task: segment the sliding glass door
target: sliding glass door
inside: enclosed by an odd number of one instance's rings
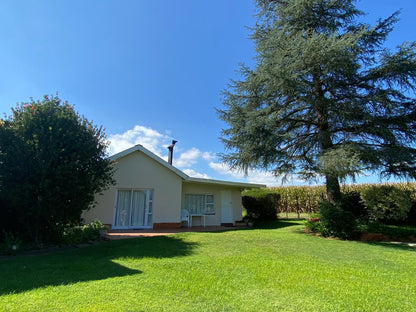
[[[130,190],[117,190],[114,217],[113,228],[117,229],[140,228],[152,228],[153,198],[153,190],[136,190],[132,189]]]

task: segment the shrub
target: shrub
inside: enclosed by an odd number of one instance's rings
[[[62,238],[62,243],[67,244],[77,244],[86,242],[98,240],[100,237],[100,230],[105,229],[104,225],[99,221],[94,221],[89,224],[81,226],[75,226],[66,228],[63,233]]]
[[[398,221],[405,220],[412,205],[411,192],[408,190],[399,188],[392,185],[383,185],[379,186],[372,186],[366,189],[363,189],[361,193],[361,197],[365,205],[367,206],[369,213],[371,219],[383,222]]]
[[[64,228],[68,225],[78,224],[83,211],[88,210],[94,202],[94,196],[113,183],[113,166],[107,155],[106,149],[108,145],[103,128],[97,126],[79,114],[67,102],[62,103],[58,96],[51,97],[45,96],[42,101],[31,101],[12,109],[12,116],[0,120],[0,210],[3,220],[0,224],[6,231],[16,233],[26,242],[32,242],[39,246],[45,243],[58,243]],[[5,208],[2,203],[8,203]]]
[[[317,216],[308,220],[305,224],[307,228],[314,232],[320,233],[325,237],[335,237],[343,239],[352,239],[357,236],[356,225],[357,223],[353,215],[350,211],[346,211],[342,208],[341,204],[334,204],[324,200],[319,202],[319,207],[320,211]]]
[[[318,213],[312,213],[310,219],[306,220],[305,223],[306,228],[307,228],[311,231],[317,233],[321,233],[325,230],[324,229],[322,225],[320,217]]]
[[[368,211],[366,206],[363,202],[361,198],[360,192],[354,190],[350,190],[342,194],[341,206],[344,211],[351,212],[354,217],[357,218],[366,220],[369,216]]]
[[[243,205],[246,210],[246,214],[245,218],[250,221],[271,221],[277,219],[277,214],[276,207],[280,199],[280,195],[273,191],[269,189],[257,189],[243,192],[242,201]]]

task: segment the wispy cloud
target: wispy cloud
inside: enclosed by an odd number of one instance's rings
[[[239,170],[231,170],[228,165],[223,163],[209,162],[209,166],[219,174],[223,175],[235,180],[243,181],[251,183],[265,184],[269,186],[277,186],[281,185],[281,180],[269,172],[258,170],[249,170],[246,176],[243,171]]]
[[[175,166],[179,167],[180,168],[185,168],[190,167],[195,164],[196,164],[198,160],[201,156],[202,155],[201,151],[197,148],[194,147],[186,151],[181,153],[178,158],[174,160]]]
[[[214,153],[210,152],[203,152],[202,154],[202,158],[207,161],[212,161],[216,159],[217,157]]]

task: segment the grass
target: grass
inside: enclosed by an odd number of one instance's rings
[[[163,237],[141,238],[108,242],[88,247],[45,255],[0,258],[0,311],[280,311],[416,311],[416,248],[403,245],[330,240],[304,234],[299,221],[280,221],[267,228],[208,233],[184,233]]]
[[[400,240],[402,239],[406,240],[410,237],[416,237],[416,226],[403,226],[387,225],[379,223],[370,223],[367,228],[367,231],[370,232],[377,233],[381,233],[392,239]]]

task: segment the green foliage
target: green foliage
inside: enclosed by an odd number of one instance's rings
[[[330,203],[329,201],[321,201],[319,204],[320,213],[319,211],[320,225],[318,229],[321,234],[326,237],[335,237],[343,239],[352,239],[356,237],[357,233],[356,227],[357,223],[352,213],[343,209],[343,207],[339,204]]]
[[[325,236],[331,236],[350,239],[356,237],[359,233],[370,232],[381,232],[386,235],[393,238],[402,237],[401,233],[396,233],[390,228],[381,223],[407,224],[412,225],[415,219],[413,210],[416,205],[415,197],[416,195],[416,183],[396,183],[394,184],[372,184],[346,185],[342,188],[344,192],[340,203],[332,204],[326,201],[320,202],[318,208],[319,214],[310,218],[305,223],[306,227],[311,231],[320,233]]]
[[[95,221],[85,225],[79,226],[74,226],[66,228],[63,232],[62,239],[61,243],[70,245],[71,244],[77,244],[86,242],[91,241],[97,241],[100,237],[100,231],[105,229],[105,226],[99,221]]]
[[[277,212],[276,207],[280,199],[280,195],[268,189],[254,189],[252,190],[244,191],[242,195],[242,202],[244,207],[246,211],[246,215],[245,217],[247,220],[255,222],[277,220]]]
[[[342,194],[342,198],[341,205],[344,211],[351,212],[355,219],[356,218],[366,220],[369,216],[367,207],[366,206],[362,201],[360,193],[357,191],[348,191],[343,193]]]
[[[364,190],[361,194],[362,200],[367,207],[371,218],[375,220],[384,221],[384,222],[405,220],[409,211],[411,210],[412,202],[410,191],[401,189],[391,185],[382,185],[380,186],[374,186]]]
[[[38,244],[45,242],[56,242],[67,225],[79,224],[82,211],[90,208],[94,201],[94,195],[108,187],[112,182],[112,166],[106,156],[107,141],[102,127],[97,127],[74,111],[73,107],[66,102],[62,103],[58,96],[52,97],[45,96],[42,101],[24,103],[11,110],[13,114],[8,119],[0,121],[0,197],[2,220],[0,225],[9,231],[18,232],[24,240],[33,241]]]
[[[416,137],[416,101],[409,90],[415,90],[416,70],[416,43],[412,42],[401,45],[394,53],[382,47],[398,18],[398,12],[372,26],[362,23],[357,19],[364,14],[355,8],[353,0],[335,1],[313,0],[284,0],[280,1],[257,0],[258,18],[251,37],[256,45],[256,64],[252,69],[244,65],[240,68],[241,80],[233,81],[224,93],[223,108],[218,111],[220,119],[229,126],[222,131],[222,140],[228,152],[221,157],[233,168],[239,168],[246,171],[250,168],[261,168],[283,176],[297,175],[309,179],[319,176],[326,178],[326,191],[330,200],[340,200],[340,181],[349,176],[353,177],[362,171],[379,172],[383,175],[416,177],[416,151],[414,144]]]
[[[312,214],[311,214],[310,218],[305,221],[305,224],[306,228],[313,232],[318,233],[323,233],[325,230],[321,222],[320,216],[318,213],[314,213]]]

